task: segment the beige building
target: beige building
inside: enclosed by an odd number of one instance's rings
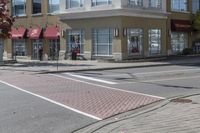
[[[44,0],[13,0],[9,6],[12,10],[12,16],[18,16],[12,28],[12,39],[4,40],[4,56],[8,58],[21,58],[39,60],[42,52],[43,60],[63,59],[70,59],[72,51],[83,57],[89,59],[111,59],[118,60],[150,57],[167,56],[173,54],[178,54],[185,48],[192,47],[193,42],[197,40],[198,36],[193,34],[191,25],[193,13],[197,10],[199,10],[199,0]]]

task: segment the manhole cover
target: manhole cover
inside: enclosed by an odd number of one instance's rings
[[[169,101],[171,102],[184,103],[192,103],[192,100],[188,99],[176,98],[178,99],[173,99]]]

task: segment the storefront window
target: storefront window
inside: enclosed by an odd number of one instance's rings
[[[180,12],[189,10],[188,9],[188,5],[187,0],[171,0],[171,10],[174,11],[179,11]]]
[[[177,54],[181,52],[182,52],[183,49],[187,47],[188,47],[188,34],[186,33],[176,32],[172,32],[171,35],[171,46],[172,52],[173,54]]]
[[[25,44],[25,40],[23,39],[21,40],[13,40],[13,55],[16,56],[26,56],[27,54],[27,52]]]
[[[59,10],[60,4],[59,6],[60,1],[59,3],[60,0],[49,0],[49,13],[52,13],[59,12]]]
[[[107,56],[112,55],[112,49],[113,33],[113,29],[106,28],[104,29],[93,29],[92,34],[92,41],[93,51],[93,55],[98,56]]]
[[[12,12],[13,16],[22,16],[26,15],[26,0],[12,0]]]
[[[129,5],[133,6],[137,6],[135,7],[139,6],[139,7],[143,6],[143,0],[129,0]]]
[[[73,8],[82,7],[83,5],[83,0],[66,0],[66,8],[68,9],[69,8]]]
[[[128,43],[128,55],[142,55],[143,53],[143,30],[139,28],[134,28],[132,29],[128,29],[127,31],[128,35],[127,33],[128,41],[127,39]]]
[[[149,7],[152,8],[156,8],[161,9],[162,7],[162,0],[149,0]]]
[[[112,4],[112,0],[91,0],[92,4],[92,6],[106,5]]]
[[[150,29],[149,32],[149,54],[151,55],[160,54],[161,50],[161,29]]]
[[[33,8],[32,9],[32,14],[37,14],[41,13],[41,0],[33,0],[32,3],[33,7],[32,5]]]
[[[32,45],[33,45],[32,48],[33,52],[32,50],[32,59],[35,60],[39,60],[39,55],[40,53],[39,52],[40,48],[43,48],[42,40],[40,39],[38,40],[33,40]]]
[[[68,52],[70,53],[74,51],[79,54],[83,54],[84,52],[84,37],[83,37],[84,35],[83,30],[69,30],[68,33]]]

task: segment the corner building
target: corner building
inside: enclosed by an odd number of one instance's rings
[[[74,50],[79,55],[87,59],[109,59],[120,60],[138,58],[152,57],[165,56],[173,54],[177,54],[181,50],[186,47],[191,47],[194,40],[199,40],[192,37],[191,24],[191,19],[194,12],[192,4],[195,5],[193,1],[185,0],[184,5],[181,5],[182,0],[48,0],[44,1],[40,0],[12,0],[9,6],[12,10],[12,16],[18,16],[12,28],[12,39],[4,40],[4,56],[11,58],[20,58],[37,60],[39,56],[38,50],[42,45],[43,49],[43,60],[66,59],[71,58],[71,54]],[[178,8],[187,7],[186,12]],[[194,8],[198,11],[198,6]]]

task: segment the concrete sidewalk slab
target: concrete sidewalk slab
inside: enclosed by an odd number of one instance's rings
[[[129,133],[182,133],[186,133],[190,132],[195,133],[199,133],[200,131],[200,113],[199,115],[200,107],[200,94],[199,94],[188,97],[186,97],[181,100],[167,100],[162,102],[155,106],[145,109],[141,111],[135,112],[137,111],[132,111],[132,113],[128,113],[131,115],[124,115],[126,116],[119,118],[121,117],[116,116],[114,117],[91,125],[76,131],[73,132],[76,133]],[[192,101],[190,102],[180,102],[182,101]]]

